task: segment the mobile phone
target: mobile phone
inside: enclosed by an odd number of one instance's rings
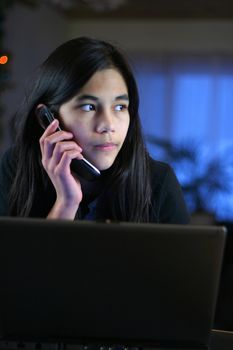
[[[84,158],[82,159],[73,159],[71,163],[71,170],[86,180],[90,181],[94,181],[97,177],[101,175],[100,171],[92,164],[86,159]],[[43,129],[46,129],[49,125],[54,119],[53,113],[50,110],[47,106],[44,105],[38,108],[37,108],[36,112],[39,123]],[[58,127],[57,131],[61,131],[61,127]]]

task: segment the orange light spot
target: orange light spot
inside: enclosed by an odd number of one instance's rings
[[[0,64],[6,64],[8,61],[8,56],[4,55],[5,56],[1,56],[0,59]]]

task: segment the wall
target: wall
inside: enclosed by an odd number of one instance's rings
[[[9,12],[5,25],[5,48],[12,52],[11,75],[12,88],[4,93],[2,99],[4,106],[4,138],[2,142],[1,150],[4,150],[8,145],[10,141],[9,134],[9,123],[21,100],[22,100],[24,91],[24,84],[38,64],[45,59],[48,54],[58,45],[68,39],[82,35],[88,35],[101,38],[115,42],[132,55],[144,53],[148,54],[170,52],[204,52],[209,53],[214,52],[226,54],[233,53],[233,21],[155,21],[113,20],[109,21],[93,20],[68,19],[58,13],[45,5],[34,8],[29,8],[22,5],[15,5]]]
[[[23,97],[24,91],[24,87],[26,80],[30,78],[30,75],[36,67],[55,47],[67,39],[68,35],[67,29],[68,29],[67,21],[55,12],[46,6],[28,7],[21,5],[15,5],[10,10],[6,19],[5,26],[5,40],[4,47],[11,53],[12,57],[10,64],[11,83],[12,87],[1,96],[1,102],[4,108],[4,138],[2,141],[2,151],[8,146],[9,140],[9,123],[19,104]]]
[[[233,21],[190,21],[186,20],[180,21],[154,21],[150,20],[138,21],[130,20],[132,21],[89,21],[79,20],[77,21],[70,21],[69,26],[69,34],[73,37],[79,35],[88,35],[118,42],[128,51],[135,53],[143,53],[174,52],[201,52],[210,53],[214,52],[225,53],[233,53]]]

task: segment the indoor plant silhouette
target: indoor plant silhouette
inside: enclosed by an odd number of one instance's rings
[[[192,221],[203,221],[203,217],[207,223],[214,222],[216,206],[219,196],[233,194],[233,185],[232,172],[233,168],[232,149],[228,149],[223,152],[213,156],[211,156],[205,152],[204,147],[199,141],[191,140],[185,143],[173,143],[170,141],[153,136],[147,136],[146,141],[156,150],[155,158],[163,160],[172,165],[180,182],[186,201],[192,215]]]

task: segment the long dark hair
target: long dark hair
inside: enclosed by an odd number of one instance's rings
[[[110,218],[114,220],[145,222],[149,221],[149,215],[151,203],[151,191],[148,167],[148,154],[144,144],[138,112],[139,102],[137,87],[131,68],[118,48],[104,41],[85,37],[80,37],[67,42],[56,48],[39,68],[26,96],[25,100],[17,115],[17,128],[18,132],[16,138],[17,167],[16,174],[10,195],[10,215],[25,216],[30,216],[31,210],[35,200],[35,196],[40,186],[44,186],[49,180],[41,163],[41,155],[39,145],[39,139],[42,132],[35,115],[35,110],[38,104],[42,103],[47,105],[54,112],[58,112],[60,106],[74,96],[91,77],[95,72],[107,68],[115,68],[122,74],[128,89],[130,122],[129,129],[124,144],[115,161],[106,197]]]

